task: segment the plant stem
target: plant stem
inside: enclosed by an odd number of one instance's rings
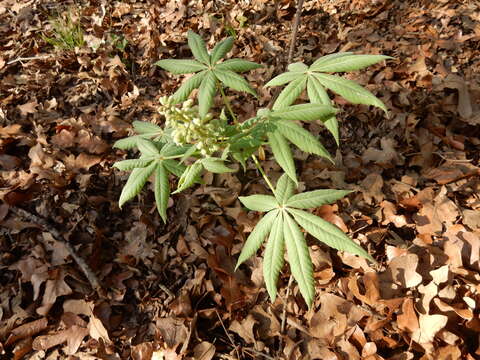
[[[272,184],[266,174],[264,170],[259,162],[257,158],[253,153],[251,156],[257,168],[261,174],[267,184],[273,193],[274,194],[275,194],[275,190]]]
[[[237,123],[237,119],[234,113],[229,100],[226,96],[222,85],[220,83],[219,86],[223,101],[227,108],[235,124]]]

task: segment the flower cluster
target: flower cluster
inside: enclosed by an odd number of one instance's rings
[[[182,103],[181,107],[176,106],[174,100],[170,97],[163,96],[160,100],[161,105],[159,108],[159,113],[165,116],[165,128],[172,129],[171,135],[174,142],[178,145],[194,144],[204,156],[209,155],[221,149],[220,143],[225,139],[223,132],[225,127],[221,120],[213,118],[212,114],[208,114],[202,118],[199,117],[198,106],[194,106],[192,100],[190,99]]]

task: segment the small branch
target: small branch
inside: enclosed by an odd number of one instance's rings
[[[296,40],[300,21],[301,13],[302,13],[303,5],[304,0],[298,0],[297,3],[297,8],[292,29],[292,33],[290,47],[288,55],[287,62],[289,64],[293,61],[293,57],[294,53]]]
[[[240,359],[240,355],[238,351],[237,347],[234,342],[232,338],[228,332],[226,328],[220,315],[216,309],[215,310],[216,314],[220,322],[225,333],[231,344],[235,350],[238,359]]]
[[[78,255],[72,245],[67,241],[64,238],[61,234],[56,228],[51,225],[44,219],[27,211],[17,207],[10,208],[12,212],[28,221],[36,223],[40,225],[52,235],[54,239],[64,244],[69,254],[74,260],[77,264],[86,277],[93,289],[98,292],[101,290],[101,287],[97,277],[96,276],[85,261],[85,260]]]
[[[17,62],[33,60],[38,60],[45,59],[49,58],[53,56],[53,54],[45,54],[47,55],[43,55],[28,57],[20,57],[15,59],[8,62],[7,61],[7,65],[13,64]]]
[[[266,174],[262,167],[257,158],[253,153],[251,156],[257,168],[261,174],[267,184],[273,193],[274,194],[275,194],[275,190],[272,184]]]
[[[294,53],[296,40],[298,32],[303,5],[304,0],[297,0],[296,11],[292,27],[292,32],[291,37],[290,46],[287,59],[287,63],[285,67],[286,71],[288,66],[293,60]],[[267,107],[270,108],[274,103],[281,91],[281,87],[275,87],[274,91]]]

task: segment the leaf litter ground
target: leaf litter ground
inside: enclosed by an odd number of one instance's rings
[[[364,107],[347,105],[341,115],[341,146],[338,151],[328,132],[318,124],[310,124],[310,130],[323,138],[336,160],[334,166],[316,158],[297,153],[300,187],[307,190],[332,187],[356,191],[337,204],[318,207],[314,213],[339,226],[370,252],[380,265],[374,267],[363,259],[335,252],[309,239],[316,281],[314,308],[308,312],[296,286],[290,285],[288,268],[281,275],[279,296],[274,304],[269,303],[262,276],[260,255],[234,271],[235,260],[259,216],[241,207],[237,196],[268,192],[252,166],[246,173],[205,176],[205,185],[185,194],[175,196],[168,209],[169,224],[164,226],[155,210],[152,191],[144,191],[141,197],[120,210],[116,204],[127,175],[110,166],[127,155],[110,146],[129,133],[132,120],[162,122],[156,110],[160,96],[174,92],[182,78],[170,78],[152,63],[165,58],[189,58],[185,35],[189,28],[201,33],[209,45],[230,34],[237,36],[232,55],[267,65],[247,75],[260,93],[258,101],[241,94],[231,102],[244,119],[253,114],[255,107],[267,105],[272,90],[260,86],[284,70],[295,7],[292,1],[190,2],[188,6],[180,2],[77,2],[71,19],[82,24],[85,46],[71,51],[57,50],[43,40],[40,33],[51,35],[50,18],[68,9],[53,1],[0,1],[0,164],[1,168],[0,209],[0,357],[7,359],[384,359],[474,359],[479,357],[479,294],[480,204],[479,194],[480,80],[480,7],[475,2],[435,1],[305,1],[294,59],[309,64],[319,56],[339,51],[389,55],[397,59],[352,75],[386,103],[390,115]],[[66,244],[83,259],[99,280],[100,288],[94,290]],[[50,222],[48,227],[17,214],[18,206]],[[274,180],[282,174],[267,152],[266,168]]]

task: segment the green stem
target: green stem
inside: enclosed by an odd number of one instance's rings
[[[259,162],[257,158],[253,153],[251,156],[257,168],[261,174],[267,184],[273,193],[274,194],[275,194],[275,190],[272,184],[266,174],[264,170]]]
[[[237,119],[234,113],[229,100],[226,96],[223,88],[222,84],[219,84],[219,86],[223,101],[227,108],[235,124],[237,123]]]

